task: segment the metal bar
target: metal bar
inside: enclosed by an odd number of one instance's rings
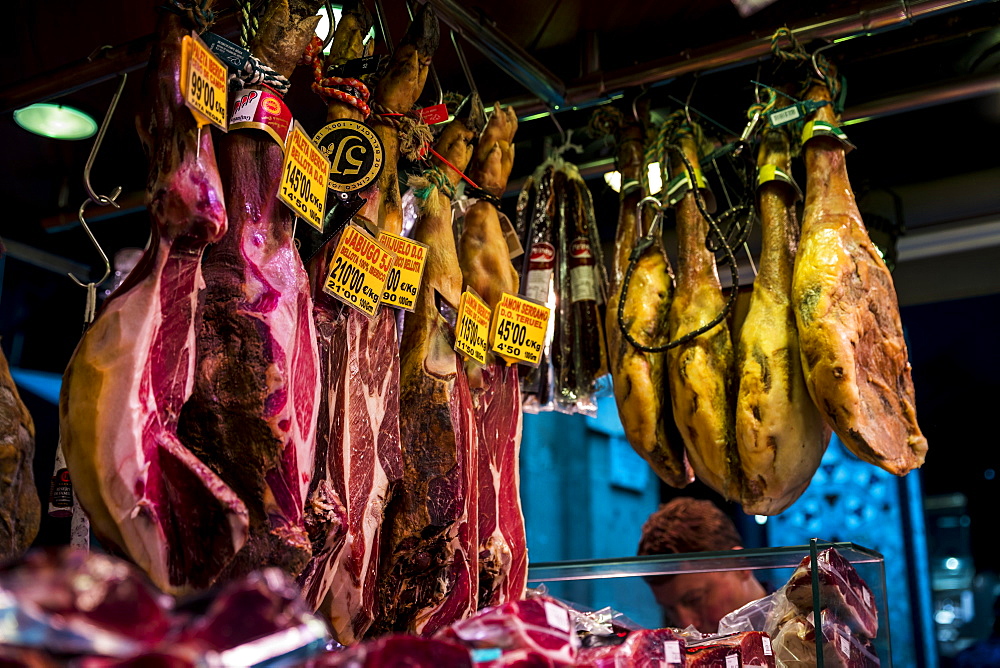
[[[4,239],[3,243],[7,251],[7,256],[23,261],[32,265],[64,276],[69,273],[89,277],[92,267],[39,249],[14,240]]]
[[[533,94],[542,100],[546,107],[559,107],[564,104],[566,88],[564,83],[543,65],[504,34],[495,28],[484,25],[457,2],[453,0],[427,0],[442,20]]]
[[[663,83],[683,75],[697,72],[704,73],[726,69],[770,56],[770,34],[749,39],[740,38],[697,49],[684,51],[677,55],[652,62],[621,69],[598,77],[582,80],[566,90],[564,106],[578,105],[596,98],[606,97],[630,87]],[[911,24],[919,19],[997,0],[896,0],[814,23],[791,28],[798,39],[805,42],[814,39],[838,40],[847,38],[872,35]],[[519,98],[504,103],[511,105],[522,115],[541,112],[551,105],[543,97],[541,102],[533,98]],[[434,5],[448,0],[430,0]]]

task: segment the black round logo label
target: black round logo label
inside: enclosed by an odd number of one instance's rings
[[[381,141],[371,128],[363,123],[350,119],[344,119],[330,122],[315,134],[313,141],[329,159],[331,163],[329,189],[341,192],[349,192],[363,189],[377,179],[384,165],[384,151]]]

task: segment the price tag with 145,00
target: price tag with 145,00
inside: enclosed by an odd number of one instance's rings
[[[396,259],[395,254],[381,246],[376,240],[356,225],[351,224],[344,229],[330,265],[324,287],[324,291],[363,313],[370,318],[375,316],[381,302],[386,279]]]
[[[538,365],[547,332],[550,310],[547,306],[524,297],[504,292],[494,311],[491,332],[492,349],[510,363],[518,362],[533,366]]]
[[[480,364],[485,364],[488,345],[488,339],[491,317],[491,309],[475,293],[467,289],[461,296],[457,317],[455,350]]]
[[[387,232],[380,232],[376,240],[383,246],[396,254],[396,261],[388,276],[382,298],[385,304],[412,312],[415,307],[415,301],[420,284],[427,254],[428,246],[419,242]]]
[[[181,80],[182,92],[186,106],[190,108],[195,119],[199,126],[213,124],[225,132],[227,128],[227,111],[228,72],[225,65],[203,42],[195,32],[190,36],[184,35],[181,44]]]
[[[278,191],[278,198],[289,206],[295,214],[317,229],[322,231],[324,218],[330,165],[325,155],[312,141],[298,122],[295,122],[287,136],[282,174]]]

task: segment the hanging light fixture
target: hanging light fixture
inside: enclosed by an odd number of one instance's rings
[[[654,162],[649,164],[647,168],[647,175],[649,187],[649,194],[657,194],[662,188],[662,181],[659,163]],[[621,184],[621,174],[617,171],[609,171],[604,174],[604,180],[609,187],[616,192],[620,192]]]
[[[64,105],[44,103],[37,103],[13,112],[14,119],[17,124],[24,129],[35,134],[50,138],[69,140],[78,140],[90,138],[96,133],[98,126],[95,120],[83,111]]]

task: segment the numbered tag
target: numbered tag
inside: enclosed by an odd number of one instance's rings
[[[323,288],[325,292],[363,313],[370,318],[375,316],[381,302],[386,280],[396,259],[395,254],[381,246],[376,240],[358,226],[351,224],[344,229],[329,268],[327,278]]]
[[[548,327],[550,310],[547,306],[520,296],[504,293],[494,311],[490,339],[493,350],[510,363],[518,362],[533,366],[538,366]]]
[[[287,138],[281,179],[278,191],[278,198],[290,207],[294,213],[321,232],[323,228],[329,171],[329,162],[323,152],[315,146],[298,122],[295,122]]]
[[[380,232],[377,238],[378,243],[388,250],[396,254],[396,260],[389,273],[381,299],[387,305],[409,311],[413,311],[422,276],[428,249],[427,245],[410,239],[386,232]]]
[[[210,123],[225,132],[227,128],[227,110],[228,72],[226,66],[205,44],[196,34],[192,32],[192,36],[183,36],[181,46],[181,78],[182,92],[185,103],[190,109],[200,127]]]
[[[492,312],[488,305],[484,302],[472,291],[467,290],[461,295],[457,318],[455,350],[472,360],[481,364],[485,364],[488,347],[488,339]]]

